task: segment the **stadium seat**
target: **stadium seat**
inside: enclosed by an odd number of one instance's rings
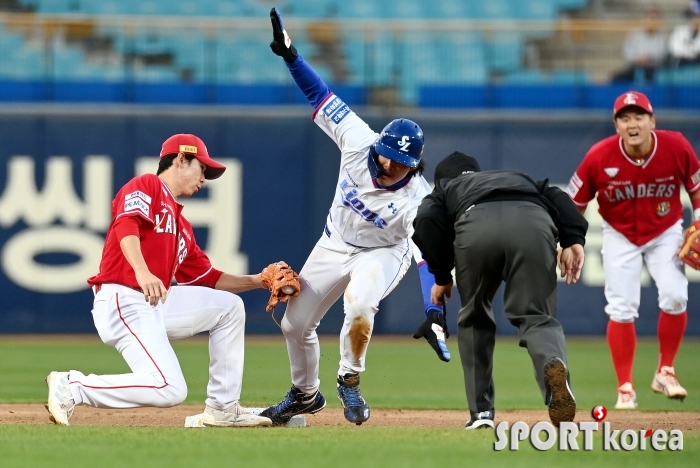
[[[382,16],[381,5],[375,0],[349,0],[347,1],[342,1],[337,4],[338,10],[338,17],[351,19],[356,18],[365,18],[363,19],[379,18]]]
[[[542,71],[534,69],[524,69],[516,71],[504,75],[503,80],[503,84],[528,85],[540,85],[547,82],[548,78]]]
[[[499,73],[509,73],[520,69],[523,57],[523,41],[520,33],[516,30],[510,31],[498,31],[491,34],[486,40],[487,62],[490,70]]]
[[[480,33],[474,32],[447,32],[440,35],[437,44],[437,56],[439,61],[440,77],[439,81],[448,84],[484,84],[488,78],[488,71],[486,66],[485,49]]]

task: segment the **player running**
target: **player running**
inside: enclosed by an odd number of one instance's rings
[[[600,141],[591,148],[570,180],[567,192],[583,213],[596,193],[600,213],[604,221],[602,253],[605,273],[606,312],[609,316],[607,338],[618,381],[618,397],[615,409],[635,409],[637,405],[632,376],[636,339],[634,321],[639,315],[641,264],[645,263],[657,287],[660,312],[658,324],[659,361],[651,386],[654,391],[675,399],[684,399],[688,393],[680,384],[674,371],[674,359],[679,349],[687,324],[688,283],[681,260],[676,254],[682,241],[682,208],[680,198],[681,184],[690,195],[696,221],[700,216],[700,163],[691,145],[679,132],[655,130],[656,122],[649,99],[642,93],[631,91],[619,96],[614,103],[614,124],[618,134]]]
[[[422,175],[423,132],[417,124],[407,119],[397,119],[389,123],[379,136],[340,99],[332,93],[322,79],[297,52],[285,30],[278,12],[273,8],[270,13],[274,40],[270,45],[274,53],[282,57],[296,83],[314,107],[313,120],[338,146],[341,152],[339,177],[334,199],[322,235],[300,272],[301,294],[289,301],[282,324],[291,366],[292,388],[281,402],[264,410],[261,415],[269,417],[276,424],[285,424],[293,415],[318,412],[327,404],[319,389],[319,342],[316,329],[329,308],[343,295],[345,319],[340,336],[341,357],[337,381],[337,391],[347,420],[358,425],[370,418],[370,409],[360,392],[360,373],[365,370],[365,357],[379,303],[393,290],[409,268],[414,247],[409,240],[413,232],[412,222],[422,198],[431,191]],[[427,276],[425,283],[432,286],[434,280],[425,265],[418,271]],[[445,347],[442,356],[442,360],[450,360]]]
[[[245,312],[243,302],[235,293],[269,286],[263,275],[234,276],[215,269],[197,244],[192,227],[182,214],[183,206],[176,200],[195,194],[207,179],[217,179],[226,168],[210,158],[202,140],[192,134],[178,134],[167,139],[162,146],[157,174],[146,174],[133,178],[117,194],[112,204],[112,222],[108,230],[98,275],[87,280],[94,292],[93,319],[100,338],[122,354],[133,373],[117,375],[86,375],[79,371],[53,372],[47,377],[49,392],[47,408],[56,424],[68,425],[74,406],[84,404],[99,408],[171,407],[182,403],[187,395],[187,386],[176,356],[169,341],[208,331],[210,359],[206,406],[201,422],[210,426],[270,426],[270,419],[251,414],[239,404],[243,372]],[[170,286],[174,278],[179,286]]]

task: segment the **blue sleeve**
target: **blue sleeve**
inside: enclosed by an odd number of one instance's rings
[[[293,78],[297,85],[304,94],[310,103],[315,109],[331,92],[327,85],[311,66],[306,62],[300,54],[293,63],[289,63],[285,62]]]
[[[422,262],[418,267],[420,277],[422,293],[424,300],[424,308],[426,316],[431,310],[435,310],[439,312],[443,312],[442,306],[434,304],[430,301],[431,293],[431,289],[435,281],[433,274],[429,272],[427,262]]]

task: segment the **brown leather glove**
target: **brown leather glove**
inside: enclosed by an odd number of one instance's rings
[[[691,225],[691,226],[684,231],[684,240],[678,252],[679,258],[687,265],[696,270],[700,270],[700,220],[696,220]]]
[[[268,265],[260,274],[264,286],[272,293],[266,307],[267,312],[271,312],[279,302],[287,302],[289,298],[298,296],[300,289],[299,275],[293,270],[285,262],[282,261]]]

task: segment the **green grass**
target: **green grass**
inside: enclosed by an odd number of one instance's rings
[[[447,340],[454,357],[450,363],[440,362],[426,342],[409,339],[372,340],[367,357],[367,370],[362,376],[362,390],[372,405],[377,408],[466,409],[462,373],[455,339]],[[118,353],[95,338],[30,340],[6,337],[0,340],[0,402],[45,402],[46,389],[43,379],[52,370],[78,369],[86,373],[128,373],[128,368]],[[290,386],[289,362],[282,336],[271,339],[249,339],[246,345],[245,371],[242,400],[247,405],[264,405],[278,402]],[[591,408],[599,404],[612,406],[616,398],[616,382],[607,346],[603,339],[572,339],[567,342],[573,387],[580,408]],[[676,371],[691,396],[683,404],[653,394],[649,388],[657,360],[657,346],[654,340],[644,339],[638,343],[634,372],[640,408],[646,410],[671,410],[700,411],[700,389],[700,376],[691,356],[700,354],[700,340],[686,340],[676,360]],[[527,352],[512,339],[499,339],[496,348],[494,368],[497,396],[496,409],[544,409],[533,375],[532,366]],[[201,404],[204,400],[208,375],[208,352],[206,339],[197,338],[173,343],[188,383],[189,391],[187,403]],[[335,378],[339,358],[338,337],[322,336],[321,388],[331,406],[339,406],[335,393]]]
[[[348,427],[289,429],[282,428],[242,430],[189,430],[181,428],[111,428],[82,426],[0,425],[0,466],[99,466],[103,468],[115,466],[288,466],[299,465],[310,468],[341,465],[370,466],[506,466],[510,467],[549,466],[614,466],[629,462],[641,466],[696,466],[700,451],[700,431],[686,432],[684,452],[602,452],[599,438],[592,452],[538,452],[522,442],[520,452],[493,452],[493,432],[468,432],[459,427],[451,429],[360,427]],[[363,393],[373,408],[464,409],[467,416],[461,368],[454,338],[448,341],[454,361],[442,364],[424,341],[376,339],[371,344],[362,381]],[[86,373],[119,373],[129,371],[118,353],[95,338],[66,339],[1,337],[0,346],[0,402],[45,402],[46,388],[42,378],[50,371],[76,368]],[[247,405],[261,406],[278,401],[290,386],[288,359],[282,336],[263,340],[249,339],[246,345],[246,366],[242,402]],[[572,382],[580,410],[585,411],[600,403],[611,407],[616,399],[614,374],[604,339],[569,339],[569,354]],[[635,370],[640,409],[700,411],[700,376],[691,358],[700,352],[700,341],[686,340],[675,367],[690,396],[683,404],[652,393],[649,386],[657,358],[655,340],[639,340]],[[511,339],[502,339],[497,342],[495,361],[496,409],[544,409],[527,352]],[[203,404],[207,379],[208,354],[206,340],[195,339],[174,343],[189,386],[188,403]],[[337,337],[323,336],[322,343],[321,385],[330,406],[338,406],[334,380],[339,359]]]
[[[172,428],[125,428],[30,426],[1,426],[0,431],[0,464],[4,467],[64,466],[72,468],[87,467],[161,467],[166,468],[182,466],[339,467],[343,466],[366,467],[480,467],[497,466],[520,467],[561,466],[565,463],[567,467],[618,466],[624,463],[633,463],[639,466],[696,466],[700,443],[700,432],[685,433],[683,452],[655,452],[651,451],[603,452],[601,437],[595,437],[593,451],[561,452],[554,450],[539,453],[524,442],[518,452],[493,450],[494,434],[488,431],[467,432],[462,429],[444,429],[345,427],[293,429],[273,428],[249,429],[192,430]]]

